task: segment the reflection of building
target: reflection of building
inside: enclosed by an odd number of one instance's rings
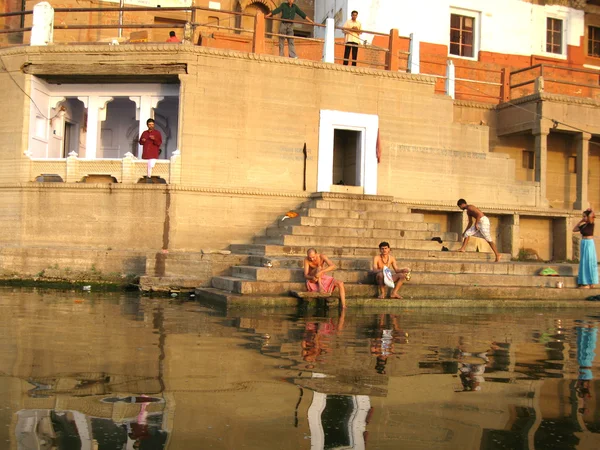
[[[311,450],[332,449],[345,449],[362,450],[366,449],[365,434],[369,411],[371,407],[369,397],[365,395],[342,395],[324,394],[317,392],[313,392],[311,404],[308,411],[308,415],[311,437]]]

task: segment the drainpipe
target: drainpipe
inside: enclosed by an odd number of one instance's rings
[[[123,24],[123,13],[122,8],[124,8],[124,0],[120,0],[120,5],[121,11],[120,9],[119,14],[118,23],[120,27],[118,29],[118,37],[121,38],[123,33],[123,31],[121,27]]]

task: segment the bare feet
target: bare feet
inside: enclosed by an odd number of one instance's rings
[[[496,255],[496,257],[495,262],[499,262],[501,258],[501,257],[500,255]]]
[[[394,299],[402,299],[403,297],[397,294],[393,294],[389,296],[391,297],[389,298]]]
[[[385,299],[385,295],[383,294],[381,294],[376,298],[381,299]]]
[[[466,250],[462,248],[457,251],[463,253],[466,252],[464,251]]]
[[[581,289],[590,289],[590,286],[588,285],[579,285],[581,286],[577,286]]]

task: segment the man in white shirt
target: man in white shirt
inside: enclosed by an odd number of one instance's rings
[[[348,59],[352,51],[352,66],[356,66],[358,47],[361,41],[360,38],[361,23],[357,19],[358,13],[355,9],[351,14],[351,19],[347,20],[343,26],[345,35],[345,47],[343,64],[348,66]]]

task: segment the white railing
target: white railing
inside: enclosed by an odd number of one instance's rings
[[[29,162],[29,181],[34,181],[41,176],[58,176],[65,182],[82,182],[88,176],[100,176],[113,177],[118,183],[131,184],[137,183],[148,173],[148,161],[136,158],[132,153],[126,153],[122,159],[91,159],[79,158],[76,152],[71,152],[67,158],[50,159],[46,158],[33,158],[28,150],[25,155]],[[180,183],[181,165],[180,151],[176,150],[169,160],[157,160],[151,171],[151,176],[163,178],[167,184],[176,184]]]

